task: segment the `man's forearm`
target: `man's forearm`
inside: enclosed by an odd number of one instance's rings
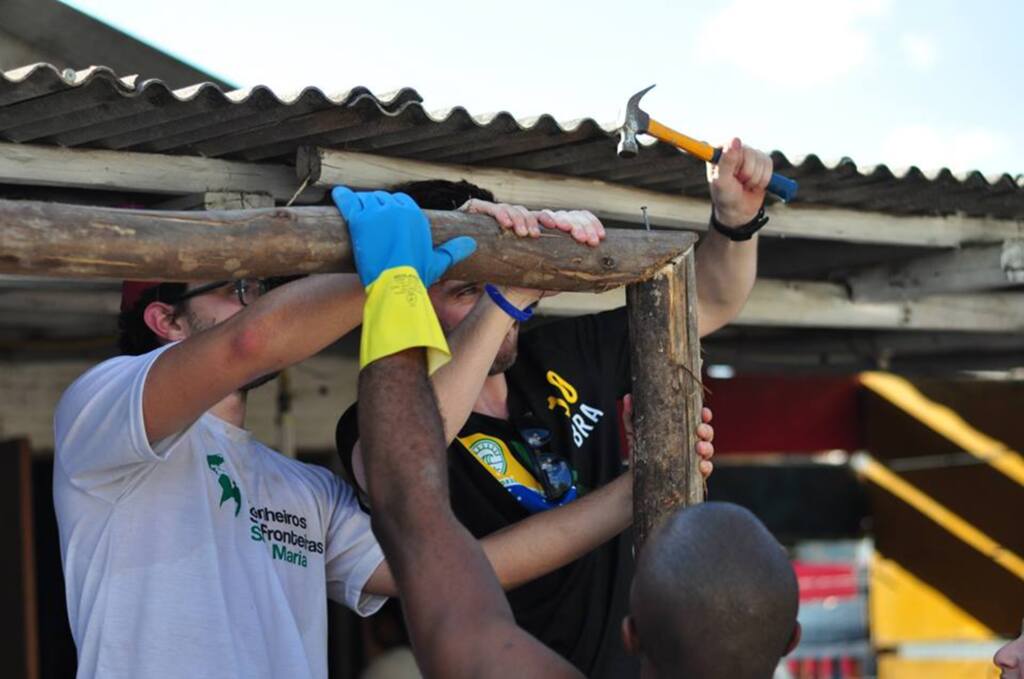
[[[448,337],[452,360],[431,376],[444,426],[446,444],[451,443],[467,420],[480,393],[502,342],[513,325],[513,320],[487,297],[483,295],[480,300]],[[511,301],[518,306],[525,306],[529,300],[512,297]]]
[[[481,544],[496,573],[503,588],[509,590],[554,571],[589,553],[621,532],[632,523],[632,473],[628,472],[602,487],[566,505],[537,514],[509,526],[481,540]]]
[[[359,417],[370,498],[374,507],[373,526],[405,602],[406,616],[417,655],[428,675],[436,676],[462,675],[465,667],[478,667],[493,639],[482,639],[480,644],[450,644],[451,637],[469,640],[479,633],[476,622],[497,624],[496,629],[514,629],[514,620],[494,574],[477,543],[450,511],[443,430],[425,371],[422,350],[410,350],[370,363],[359,375]]]
[[[325,274],[311,276],[287,284],[272,291],[238,317],[251,344],[258,348],[258,359],[268,371],[279,370],[317,353],[359,325],[362,319],[362,309],[365,298],[363,287],[357,276],[350,274]]]
[[[632,473],[628,472],[610,483],[569,504],[537,514],[515,523],[480,540],[480,544],[503,589],[510,590],[554,571],[589,553],[621,532],[632,523]],[[367,584],[367,591],[374,594],[397,595],[397,584],[388,564],[384,562]]]
[[[152,442],[160,440],[187,426],[212,406],[249,382],[303,360],[316,353],[358,325],[362,317],[363,292],[357,276],[342,274],[311,276],[274,290],[222,323],[191,336],[159,357],[148,374],[143,396],[143,409],[147,438]]]
[[[747,241],[735,242],[710,229],[698,245],[695,256],[698,303],[698,333],[703,337],[725,325],[737,316],[747,301],[757,275],[757,235]]]

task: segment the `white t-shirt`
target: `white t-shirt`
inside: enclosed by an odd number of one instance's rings
[[[54,500],[59,528],[69,617],[78,652],[78,677],[172,677],[327,678],[327,598],[342,602],[363,616],[375,612],[386,599],[362,594],[364,584],[383,559],[366,514],[360,510],[351,488],[328,470],[286,458],[252,439],[250,433],[207,413],[187,429],[151,447],[145,434],[142,413],[142,390],[148,371],[165,347],[142,356],[113,358],[84,373],[62,396],[55,414]]]

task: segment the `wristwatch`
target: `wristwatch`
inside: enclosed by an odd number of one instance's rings
[[[710,224],[716,231],[733,241],[740,242],[750,240],[754,234],[758,232],[769,221],[769,217],[765,213],[763,205],[751,221],[743,225],[736,227],[729,227],[722,224],[715,217],[714,208],[711,212]]]

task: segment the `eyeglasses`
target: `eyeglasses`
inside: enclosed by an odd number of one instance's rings
[[[546,499],[552,502],[557,502],[564,498],[575,485],[575,474],[568,460],[562,456],[545,449],[551,438],[551,432],[541,427],[524,427],[520,429],[520,434],[531,450],[534,469],[537,479],[542,485]]]
[[[268,291],[268,285],[264,279],[249,278],[245,279],[218,281],[203,285],[188,291],[175,298],[174,303],[179,303],[191,298],[212,292],[232,284],[241,305],[246,307]]]

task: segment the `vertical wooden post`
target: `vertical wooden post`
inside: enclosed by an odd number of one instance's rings
[[[635,443],[632,460],[634,472],[634,545],[637,552],[658,521],[674,508],[703,502],[704,486],[695,449],[696,433],[702,406],[702,387],[700,377],[700,352],[696,313],[696,286],[692,246],[686,253],[664,267],[648,280],[628,286],[626,294],[630,325],[632,379]]]
[[[3,660],[3,676],[37,679],[40,673],[38,626],[38,604],[36,591],[35,544],[32,498],[31,453],[28,441],[23,438],[0,442],[0,516],[4,516],[6,537],[5,548],[6,556],[0,562],[0,607],[5,619],[4,632],[0,637],[0,656]]]

